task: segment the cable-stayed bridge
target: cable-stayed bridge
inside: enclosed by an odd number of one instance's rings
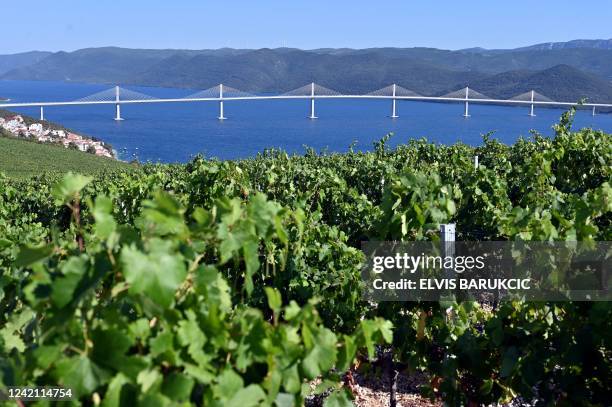
[[[344,94],[315,83],[311,83],[280,95],[257,95],[246,92],[221,84],[181,98],[159,98],[117,86],[94,94],[70,101],[9,103],[0,103],[0,108],[31,107],[40,107],[40,120],[45,120],[44,108],[50,106],[99,105],[115,104],[115,120],[123,120],[121,113],[121,105],[155,103],[176,103],[217,102],[219,106],[219,120],[225,120],[224,103],[234,101],[277,100],[298,99],[310,100],[310,119],[316,119],[315,108],[315,99],[382,99],[391,101],[390,118],[398,118],[397,101],[415,101],[457,103],[463,104],[463,117],[470,117],[469,107],[470,103],[483,104],[514,105],[525,106],[529,108],[529,116],[535,116],[535,106],[567,107],[580,105],[575,102],[557,101],[534,91],[527,92],[508,99],[497,99],[489,97],[468,87],[440,96],[424,96],[395,84],[364,94]],[[581,106],[591,108],[594,116],[597,108],[612,108],[612,103],[582,103]]]

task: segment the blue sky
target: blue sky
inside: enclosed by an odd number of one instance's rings
[[[112,45],[141,48],[183,48],[194,49],[227,47],[252,48],[287,46],[300,48],[339,47],[357,48],[383,46],[405,47],[420,46],[454,49],[481,46],[488,48],[510,48],[542,42],[563,41],[580,38],[612,38],[612,0],[577,1],[555,0],[421,0],[388,1],[382,0],[310,0],[306,1],[286,0],[219,0],[215,1],[193,0],[21,0],[3,2],[2,9],[0,52],[4,54],[36,49],[53,51]]]

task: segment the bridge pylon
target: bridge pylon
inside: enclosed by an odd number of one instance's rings
[[[315,84],[313,81],[311,84],[311,106],[309,119],[317,119],[317,117],[315,114],[315,97],[314,99],[315,93]]]
[[[535,117],[534,108],[534,104],[535,92],[533,89],[531,92],[531,100],[530,111],[529,116],[531,117]]]
[[[224,116],[224,111],[223,92],[223,84],[220,84],[219,87],[219,114],[218,119],[220,120],[224,120],[228,119]]]
[[[114,119],[116,121],[120,121],[124,120],[121,116],[120,94],[120,88],[119,86],[115,86],[115,99],[116,115]]]
[[[398,118],[399,116],[397,115],[396,108],[396,93],[397,87],[395,83],[392,86],[392,98],[393,96],[392,103],[392,111],[391,118]]]
[[[466,86],[465,91],[465,100],[464,113],[463,117],[468,118],[470,117],[469,110],[469,88],[470,87]]]

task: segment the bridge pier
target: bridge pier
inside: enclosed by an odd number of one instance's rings
[[[40,120],[43,121],[45,120],[44,115],[44,107],[42,106],[40,106]]]
[[[116,115],[114,119],[116,121],[120,121],[124,120],[121,116],[121,108],[120,104],[117,103],[116,106]]]
[[[396,84],[393,84],[392,88],[393,90],[392,97],[393,95],[392,104],[392,111],[391,118],[396,118],[400,117],[396,114]]]
[[[596,116],[596,108],[597,107],[593,106],[592,111],[592,116]]]
[[[220,120],[224,120],[228,119],[224,116],[224,111],[223,92],[223,84],[220,84],[219,87],[219,114],[218,119]]]
[[[315,92],[315,86],[314,82],[312,83],[311,84],[311,106],[309,119],[317,119],[317,117],[315,114],[315,98],[314,100]]]
[[[119,86],[115,86],[115,91],[116,111],[116,115],[114,119],[116,121],[122,121],[123,119],[121,116],[120,96],[120,90]]]
[[[534,95],[535,93],[533,89],[531,92],[531,103],[529,116],[531,117],[535,117],[534,108]]]
[[[224,120],[228,119],[224,116],[224,102],[221,100],[219,103],[219,114],[218,119],[220,120]]]
[[[311,98],[311,105],[309,119],[315,119],[319,118],[315,115],[315,102],[314,98]]]
[[[467,101],[465,101],[464,108],[464,112],[463,117],[468,118],[470,117],[469,110],[469,102]]]

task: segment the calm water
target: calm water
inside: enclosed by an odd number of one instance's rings
[[[509,144],[521,136],[529,136],[529,130],[534,129],[546,135],[552,135],[551,126],[557,121],[562,111],[557,109],[536,109],[537,117],[528,117],[528,107],[514,107],[470,105],[471,118],[462,118],[463,105],[402,101],[398,102],[399,119],[389,119],[391,101],[369,100],[316,100],[318,120],[306,119],[309,112],[309,100],[274,100],[269,101],[237,101],[225,103],[226,122],[217,120],[218,106],[217,102],[127,105],[122,106],[122,114],[126,121],[114,122],[114,105],[50,107],[45,108],[46,119],[59,123],[78,132],[97,137],[112,144],[122,159],[137,158],[142,161],[182,162],[199,153],[224,159],[252,156],[270,147],[278,147],[291,152],[303,152],[305,146],[332,151],[346,151],[352,142],[356,141],[356,149],[370,149],[373,142],[390,132],[396,133],[389,144],[405,143],[408,139],[425,137],[432,141],[449,144],[459,141],[475,145],[481,143],[481,134],[494,131],[494,137]],[[0,81],[0,96],[23,102],[74,100],[108,88],[104,85],[30,81]],[[590,112],[582,111],[577,114],[575,127],[590,127],[612,132],[612,114],[591,116]],[[129,87],[134,90],[158,97],[180,97],[192,94],[194,90],[141,87]],[[38,108],[19,109],[23,113],[38,117]]]

